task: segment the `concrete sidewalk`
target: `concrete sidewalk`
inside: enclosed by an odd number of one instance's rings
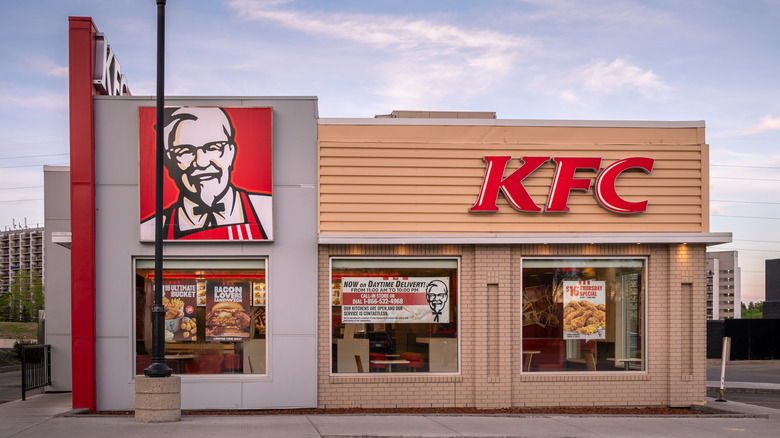
[[[45,436],[68,437],[127,437],[159,435],[185,436],[189,438],[222,436],[285,437],[550,437],[655,437],[659,436],[680,437],[776,437],[780,428],[780,410],[730,401],[723,403],[708,397],[705,408],[713,414],[694,416],[636,416],[538,415],[499,416],[485,415],[198,415],[184,416],[181,422],[156,424],[135,423],[134,416],[80,415],[71,410],[71,393],[48,393],[28,396],[26,401],[19,400],[0,404],[0,437],[36,437]],[[726,394],[741,391],[780,393],[780,386],[775,377],[780,370],[780,360],[761,363],[728,364],[731,375],[750,378],[760,370],[762,381],[742,382],[726,382]],[[720,382],[711,380],[706,383],[710,390],[718,388]],[[737,374],[741,368],[746,374]],[[709,367],[718,365],[710,362]]]
[[[780,428],[780,411],[732,402],[720,403],[708,398],[708,405],[722,413],[697,416],[594,416],[530,415],[508,416],[452,415],[324,415],[184,416],[179,423],[145,424],[135,423],[134,416],[77,415],[71,411],[71,393],[48,393],[30,397],[27,401],[16,401],[0,405],[0,437],[36,437],[45,436],[68,437],[128,437],[160,435],[173,436],[185,436],[189,438],[222,436],[243,437],[415,437],[610,437],[618,436],[635,437],[700,437],[713,436],[776,437]]]

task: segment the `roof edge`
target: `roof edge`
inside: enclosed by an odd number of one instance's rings
[[[392,125],[405,126],[414,125],[418,126],[433,125],[476,126],[563,127],[608,127],[631,128],[705,128],[705,120],[693,121],[634,121],[628,120],[624,121],[616,120],[561,120],[529,119],[481,119],[421,118],[319,118],[318,123],[322,125]]]
[[[610,244],[617,243],[640,244],[676,244],[691,243],[713,245],[728,243],[732,242],[732,233],[726,232],[719,233],[553,233],[549,234],[537,233],[512,234],[504,233],[462,234],[362,234],[320,233],[318,239],[318,244]]]

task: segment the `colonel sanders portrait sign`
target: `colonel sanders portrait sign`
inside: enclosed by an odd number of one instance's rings
[[[266,241],[273,240],[272,125],[272,108],[171,107],[165,109],[163,130],[164,164],[165,169],[163,203],[163,240],[211,240]],[[141,107],[139,111],[140,185],[140,241],[155,241],[155,165],[156,111],[154,107]]]

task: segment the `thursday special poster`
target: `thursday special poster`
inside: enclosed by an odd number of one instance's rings
[[[586,280],[582,281],[563,281],[563,317],[564,321],[563,328],[564,339],[605,339],[606,327],[606,286],[604,281],[597,281]]]

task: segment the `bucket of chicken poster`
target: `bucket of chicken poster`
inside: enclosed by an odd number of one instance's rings
[[[564,306],[563,313],[563,333],[564,339],[581,339],[585,340],[598,339],[605,339],[606,327],[606,290],[604,281],[563,281],[563,302]]]
[[[450,286],[448,277],[343,277],[341,285],[342,301],[342,322],[347,323],[449,323]]]
[[[206,285],[206,310],[205,333],[206,341],[235,341],[239,342],[246,341],[250,338],[250,328],[251,318],[249,312],[252,294],[252,286],[250,282],[217,281],[208,281]]]
[[[196,284],[195,280],[183,279],[163,279],[163,294],[162,301],[165,311],[165,341],[192,341],[196,340],[197,329],[196,328]]]

